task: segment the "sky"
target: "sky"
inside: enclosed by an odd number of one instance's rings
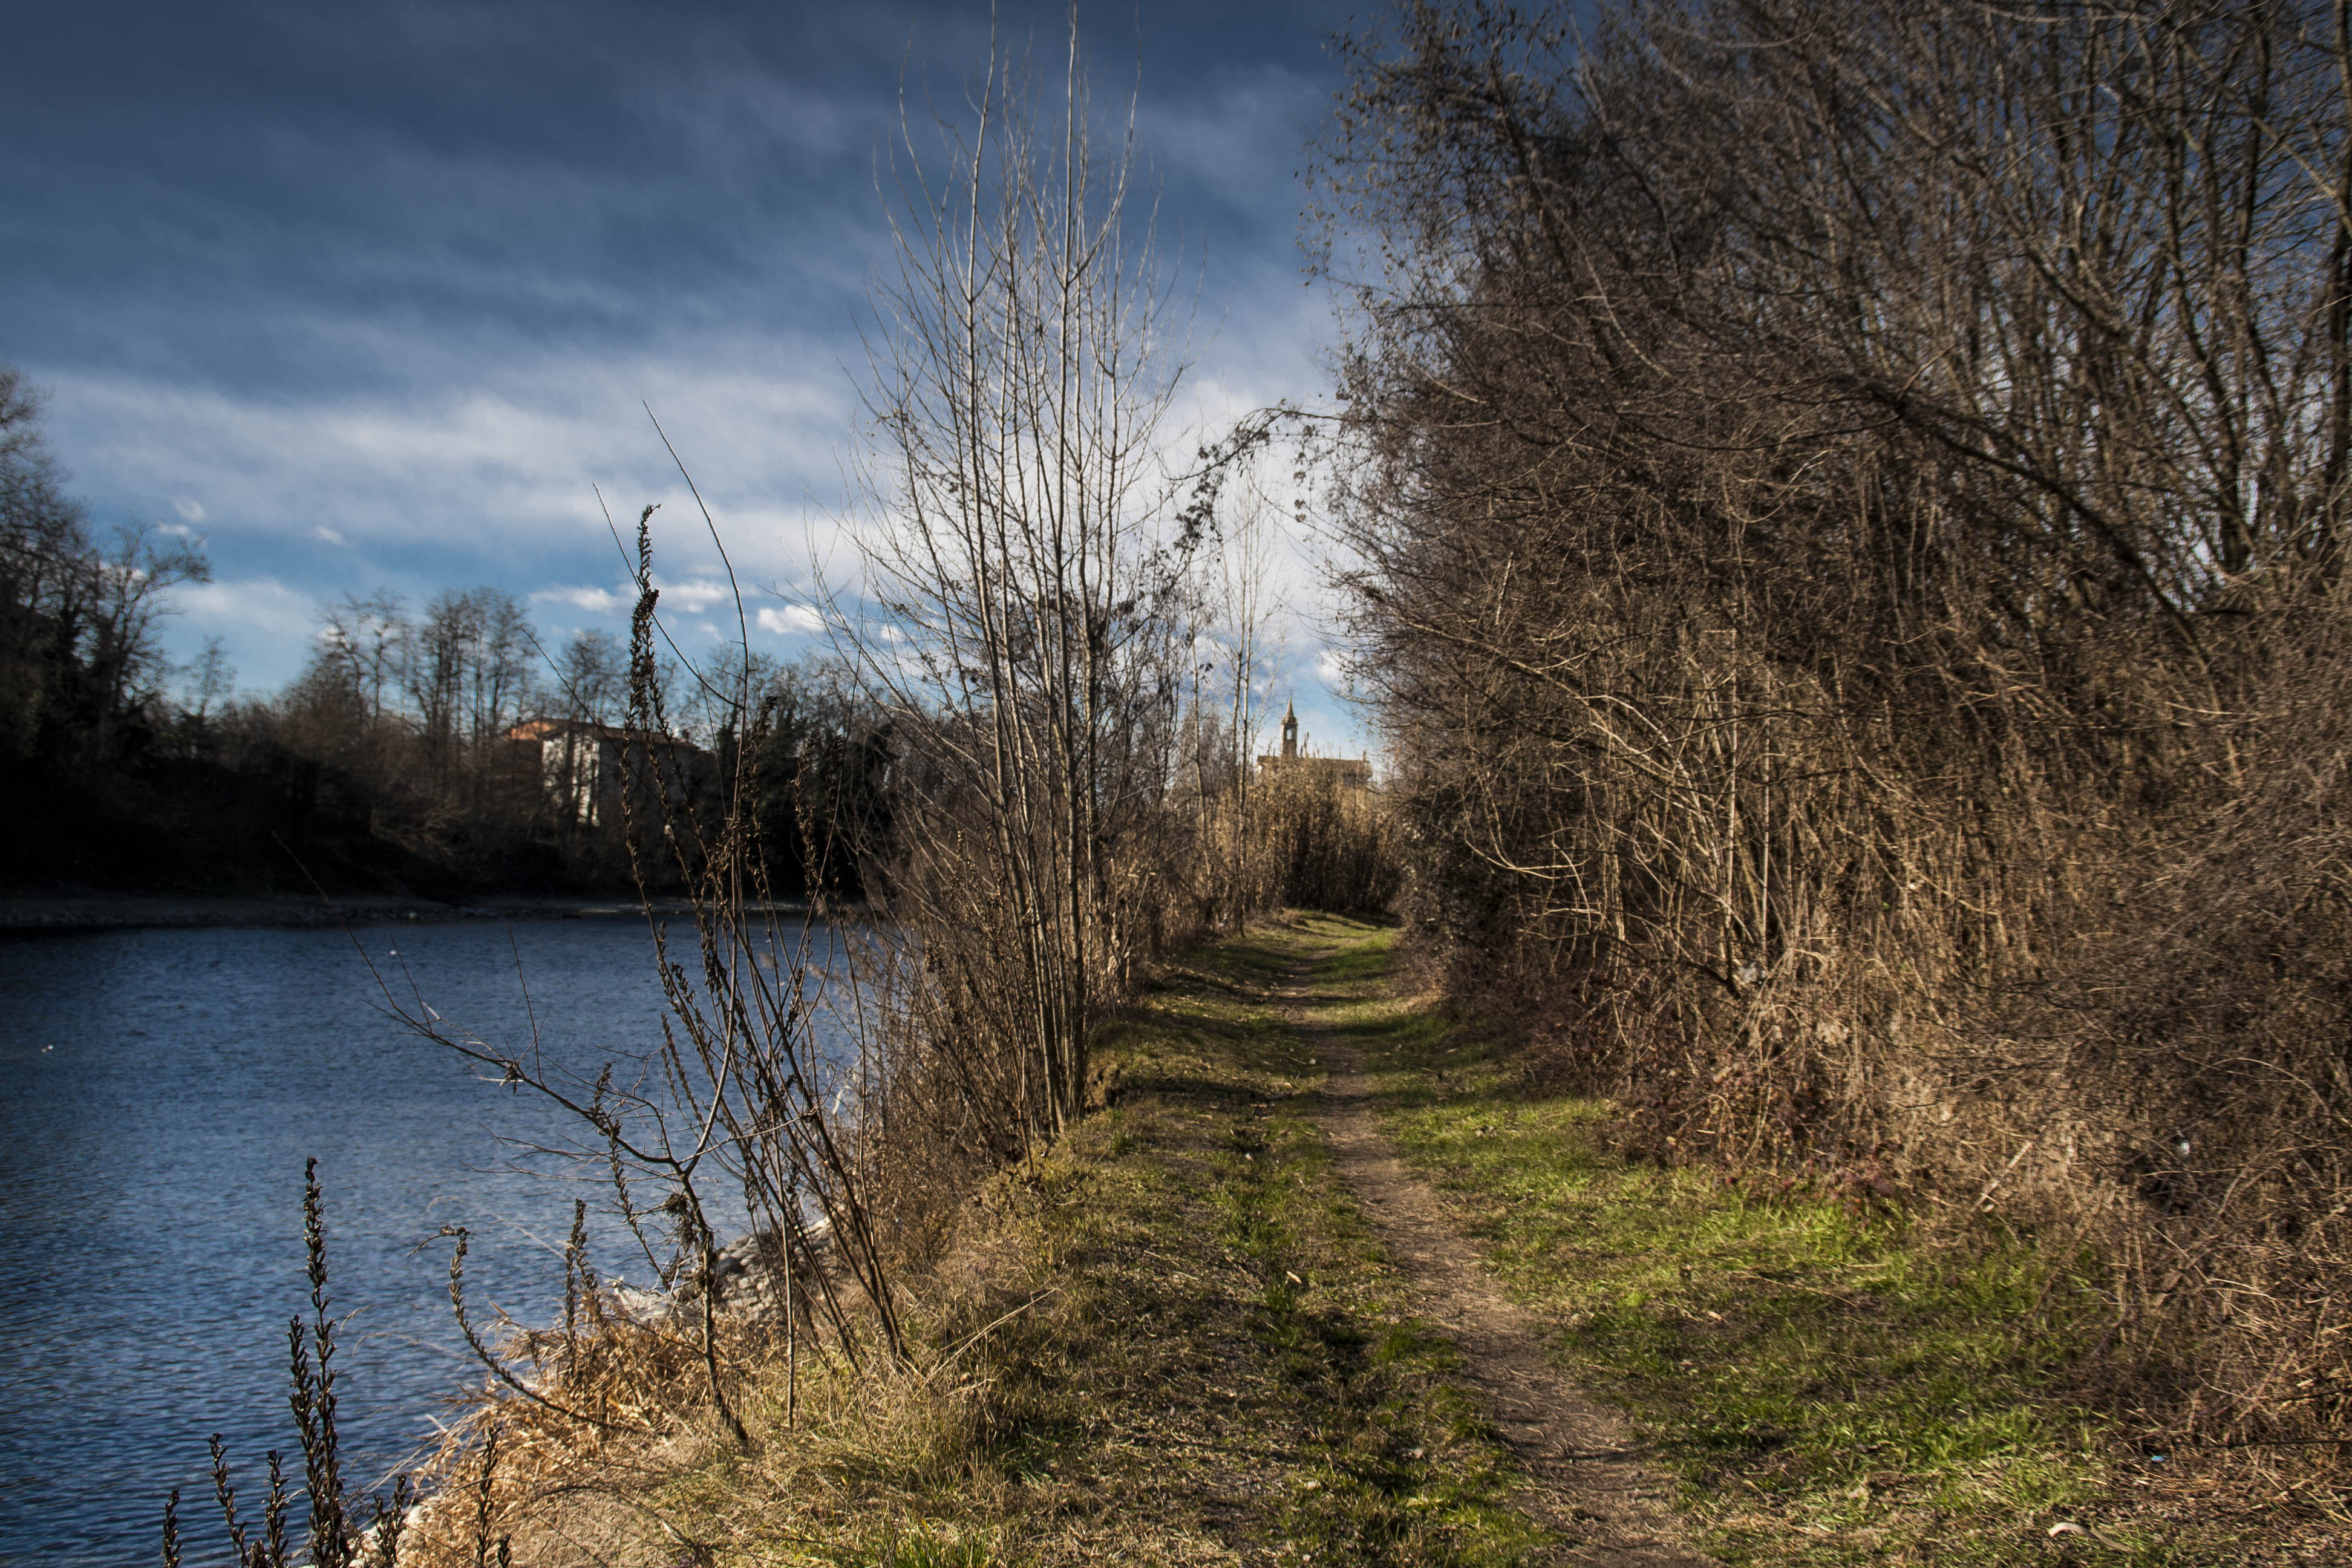
[[[784,658],[807,649],[812,562],[836,578],[855,571],[838,538],[859,436],[858,325],[868,286],[891,258],[881,171],[901,118],[959,110],[992,38],[1057,65],[1068,14],[1060,5],[665,3],[120,4],[87,1],[18,11],[0,66],[11,124],[0,142],[0,353],[46,390],[48,441],[100,526],[139,522],[202,537],[215,580],[181,591],[166,640],[179,658],[219,637],[248,692],[282,686],[307,657],[322,602],[388,588],[416,603],[440,589],[494,584],[522,598],[549,643],[579,627],[625,628],[626,586],[596,491],[625,522],[656,501],[662,601],[683,644],[718,635],[716,557],[646,412],[648,404],[693,471],[752,595],[755,645]],[[1303,155],[1340,85],[1328,38],[1350,23],[1339,0],[1148,0],[1079,13],[1097,108],[1135,101],[1142,166],[1158,193],[1159,236],[1197,305],[1182,427],[1212,434],[1242,412],[1283,399],[1326,409],[1337,317],[1300,252]],[[1276,705],[1294,692],[1315,750],[1355,753],[1364,727],[1334,690],[1309,543],[1284,554],[1297,632]]]

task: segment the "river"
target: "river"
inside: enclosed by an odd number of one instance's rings
[[[221,1433],[256,1512],[265,1452],[278,1447],[300,1469],[286,1395],[287,1320],[305,1304],[300,1206],[304,1159],[316,1157],[327,1207],[335,1312],[350,1315],[338,1360],[348,1472],[372,1481],[427,1441],[454,1392],[477,1379],[447,1307],[446,1225],[472,1229],[468,1300],[542,1321],[562,1295],[562,1250],[576,1197],[600,1194],[557,1162],[518,1172],[515,1142],[574,1139],[559,1117],[388,1018],[362,953],[444,1017],[494,1042],[527,1043],[532,1011],[551,1056],[586,1070],[657,1042],[661,997],[642,920],[617,918],[295,930],[148,930],[0,941],[0,1563],[109,1564],[155,1561],[164,1494],[178,1485],[192,1563],[215,1557],[206,1436]],[[646,1272],[609,1245],[595,1260],[606,1277]]]

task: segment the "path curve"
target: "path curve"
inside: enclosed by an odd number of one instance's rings
[[[1717,1568],[1683,1542],[1669,1502],[1670,1484],[1643,1461],[1617,1416],[1564,1379],[1542,1349],[1537,1319],[1503,1295],[1477,1248],[1448,1222],[1433,1191],[1402,1163],[1373,1115],[1371,1086],[1360,1057],[1313,1019],[1307,1010],[1309,960],[1276,990],[1285,1016],[1327,1067],[1322,1114],[1337,1170],[1409,1281],[1408,1295],[1417,1314],[1445,1331],[1464,1355],[1464,1377],[1522,1465],[1528,1481],[1512,1500],[1571,1544],[1561,1562],[1594,1568]]]

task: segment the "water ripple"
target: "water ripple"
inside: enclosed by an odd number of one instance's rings
[[[0,942],[0,1563],[80,1565],[153,1561],[163,1495],[176,1484],[199,1540],[213,1538],[205,1439],[217,1430],[257,1492],[264,1452],[294,1447],[284,1391],[287,1320],[304,1301],[299,1205],[303,1159],[316,1155],[328,1199],[337,1310],[353,1312],[339,1361],[353,1473],[376,1474],[431,1435],[431,1415],[467,1374],[446,1299],[446,1250],[425,1244],[443,1225],[464,1223],[483,1238],[468,1265],[471,1289],[524,1317],[542,1316],[558,1294],[573,1186],[506,1169],[502,1138],[544,1141],[568,1132],[529,1100],[482,1083],[446,1050],[413,1037],[378,1010],[379,995],[348,939],[339,931],[210,930],[40,937]],[[623,920],[545,921],[511,928],[549,1049],[587,1070],[656,1041],[660,997],[643,924]],[[433,1006],[489,1039],[526,1044],[530,1035],[505,926],[362,927],[361,941],[384,964],[396,947]]]

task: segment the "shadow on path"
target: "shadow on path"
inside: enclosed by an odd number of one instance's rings
[[[1714,1563],[1684,1544],[1668,1498],[1671,1484],[1642,1461],[1617,1416],[1564,1379],[1542,1349],[1536,1319],[1503,1296],[1476,1247],[1450,1225],[1431,1189],[1402,1164],[1373,1117],[1371,1087],[1358,1053],[1317,1017],[1314,1008],[1338,999],[1311,987],[1312,961],[1298,965],[1276,994],[1286,1016],[1328,1068],[1322,1113],[1335,1166],[1403,1274],[1415,1311],[1452,1338],[1464,1357],[1464,1377],[1524,1468],[1529,1482],[1514,1501],[1573,1544],[1563,1561],[1596,1568],[1714,1568]]]

